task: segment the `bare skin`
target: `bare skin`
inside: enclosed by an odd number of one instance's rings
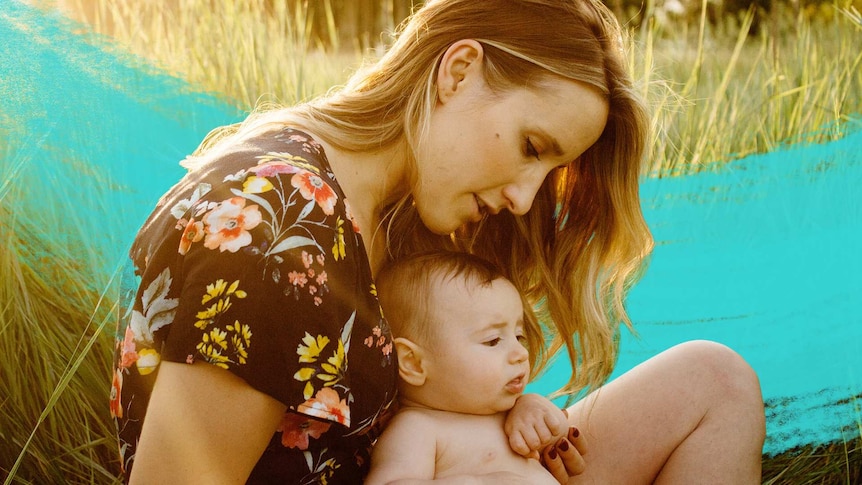
[[[389,446],[393,449],[375,450],[375,454],[385,455],[390,458],[385,468],[373,468],[366,482],[370,484],[395,483],[468,483],[472,480],[480,482],[484,479],[499,479],[500,475],[491,474],[506,472],[526,483],[553,485],[559,482],[535,459],[522,457],[511,450],[503,430],[504,413],[483,416],[449,412],[417,407],[411,407],[401,411],[388,426],[386,432],[388,440],[380,440],[381,446]],[[410,470],[413,478],[405,480],[392,480],[401,470]]]
[[[544,461],[556,478],[584,472],[566,481],[572,483],[755,483],[759,479],[764,427],[759,387],[752,371],[737,355],[715,344],[696,343],[679,347],[639,367],[568,410],[570,423],[578,427],[590,449],[583,469],[573,464],[572,450],[545,449]],[[459,116],[475,127],[475,119],[509,120],[500,126],[488,124],[478,135],[473,129],[465,160],[475,160],[473,147],[486,147],[484,171],[469,179],[459,172],[456,181],[466,180],[463,187],[443,180],[430,185],[444,190],[442,194],[426,194],[417,201],[436,232],[444,233],[480,216],[480,212],[527,212],[540,183],[552,168],[574,159],[594,142],[604,123],[602,115],[572,135],[561,128],[576,126],[561,112],[552,117],[546,109],[533,117],[478,116],[502,110],[500,103],[486,106],[477,103],[486,88],[480,80],[481,50],[473,40],[455,43],[441,64],[439,79],[438,127],[455,127]],[[243,483],[277,427],[286,406],[252,388],[230,373],[205,364],[187,365],[163,361],[151,399],[133,471],[132,483]],[[377,226],[380,206],[407,190],[411,179],[399,146],[368,154],[342,153],[328,146],[325,150],[351,204],[371,256],[372,271],[376,269],[384,252],[379,242],[368,239]],[[524,136],[541,147],[546,140],[541,130],[560,140],[575,140],[557,156],[546,150],[536,157],[520,154]],[[593,97],[573,84],[555,82],[556,90],[584,103]],[[235,418],[229,426],[207,420],[207,410],[214,405]],[[448,132],[438,138],[437,148],[451,158]],[[514,104],[533,102],[534,96],[522,93],[507,100]],[[606,109],[600,105],[588,112],[604,114]],[[485,173],[494,175],[494,183],[488,187]],[[531,112],[523,109],[508,109],[507,114]],[[426,169],[439,159],[429,155]],[[562,106],[554,96],[545,101]],[[432,179],[430,169],[423,179]]]
[[[722,345],[710,342],[696,341],[679,345],[640,365],[568,409],[569,421],[580,429],[589,445],[589,454],[584,454],[585,472],[568,479],[569,484],[594,483],[649,483],[748,484],[760,483],[762,446],[765,435],[765,420],[759,382],[752,369],[735,353]]]
[[[160,368],[132,471],[131,484],[155,484],[172,483],[195,484],[242,484],[265,449],[284,413],[285,406],[273,398],[254,389],[234,374],[205,363],[187,364],[163,362]],[[213,408],[232,418],[230,423],[209,419]]]

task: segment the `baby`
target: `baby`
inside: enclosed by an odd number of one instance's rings
[[[582,465],[583,444],[575,428],[569,428],[565,413],[542,397],[529,395],[541,404],[505,428],[507,414],[521,396],[530,377],[530,357],[527,340],[539,337],[539,326],[516,287],[489,262],[468,254],[441,251],[417,255],[386,266],[377,277],[377,288],[384,314],[392,326],[399,367],[399,386],[400,408],[374,447],[367,484],[384,484],[406,479],[444,480],[452,483],[483,477],[491,483],[501,483],[505,479],[519,483],[556,484]],[[545,469],[538,459],[538,451],[530,451],[525,442],[537,442],[537,435],[553,442],[543,450],[543,458],[554,474]],[[525,455],[513,452],[513,446]]]

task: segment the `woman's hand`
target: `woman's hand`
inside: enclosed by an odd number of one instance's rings
[[[518,399],[514,407],[509,411],[504,426],[511,448],[520,455],[538,459],[560,484],[567,484],[570,479],[584,472],[586,464],[582,455],[587,453],[586,441],[577,428],[569,424],[567,411],[558,408],[546,398],[536,394],[525,394]]]
[[[539,459],[539,452],[560,439],[566,436],[569,426],[566,411],[558,408],[549,400],[539,394],[525,394],[518,398],[513,408],[508,412],[504,426],[504,430],[509,440],[509,444],[513,451],[523,456]]]
[[[555,443],[546,447],[543,452],[541,461],[543,465],[554,477],[561,484],[567,484],[572,477],[579,475],[585,471],[586,464],[582,455],[587,453],[586,441],[579,431],[576,427],[571,427],[566,437],[560,439]]]

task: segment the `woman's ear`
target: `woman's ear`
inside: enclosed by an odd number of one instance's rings
[[[484,51],[481,43],[471,39],[465,39],[456,42],[449,46],[442,58],[437,73],[437,94],[439,103],[446,103],[468,83],[472,81],[483,80],[482,66]]]
[[[425,357],[425,352],[419,345],[406,338],[395,338],[393,341],[395,345],[399,369],[399,375],[404,382],[413,386],[420,386],[424,384],[426,379],[426,371],[423,360]]]

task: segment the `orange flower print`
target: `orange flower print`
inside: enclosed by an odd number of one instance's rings
[[[329,430],[331,423],[326,422],[310,418],[301,414],[291,412],[287,412],[283,416],[282,420],[276,431],[282,433],[282,445],[289,448],[297,448],[300,450],[307,450],[309,445],[309,437],[316,439]]]
[[[288,277],[291,284],[295,286],[304,287],[308,280],[304,273],[299,273],[295,271],[288,272]]]
[[[181,237],[179,249],[179,254],[184,255],[187,253],[190,248],[192,243],[199,242],[204,236],[204,227],[203,223],[192,218],[185,226],[184,231]]]
[[[126,327],[124,339],[121,345],[121,358],[119,366],[120,370],[128,368],[137,361],[139,357],[136,351],[135,334],[130,325]]]
[[[341,399],[337,391],[329,387],[323,387],[312,397],[299,406],[298,410],[305,414],[325,419],[334,420],[339,423],[346,426],[350,426],[350,410],[345,400]]]
[[[245,208],[247,199],[237,196],[222,202],[203,216],[206,232],[204,246],[209,249],[218,249],[222,252],[226,250],[231,252],[235,252],[251,243],[252,237],[248,231],[254,228],[261,222],[262,218],[257,205],[253,204]]]
[[[253,173],[260,177],[273,177],[282,174],[296,174],[300,169],[280,160],[269,161],[260,163],[256,166],[249,169],[248,171]]]
[[[303,264],[306,269],[310,268],[310,267],[314,260],[312,256],[307,252],[303,250],[301,253],[301,257],[303,262]]]
[[[123,411],[121,403],[121,398],[122,382],[123,378],[121,369],[116,369],[114,373],[110,395],[110,408],[111,416],[117,418],[122,418],[123,414]]]
[[[334,205],[337,199],[336,195],[332,188],[324,182],[320,176],[311,172],[303,170],[293,176],[291,180],[292,185],[299,190],[301,195],[307,200],[315,200],[326,215],[334,215]]]
[[[356,233],[360,233],[360,229],[352,212],[352,208],[347,199],[344,199],[345,210],[348,220],[350,220],[352,224],[353,231]]]

